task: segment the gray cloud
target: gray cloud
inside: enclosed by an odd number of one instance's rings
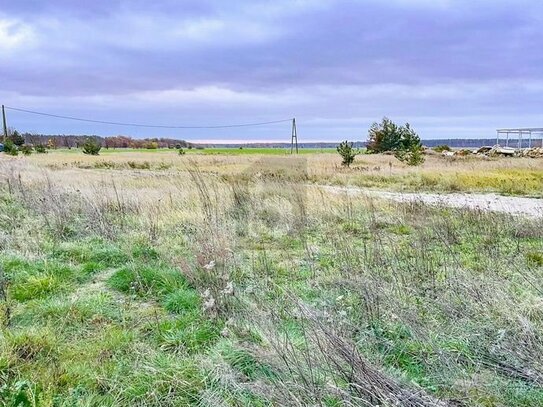
[[[386,114],[419,126],[422,137],[483,136],[497,126],[530,125],[540,105],[543,57],[539,47],[543,39],[543,4],[535,0],[510,2],[484,1],[357,1],[182,1],[95,1],[84,5],[71,1],[20,1],[5,5],[0,13],[0,75],[3,79],[0,94],[2,102],[32,109],[83,115],[108,120],[124,119],[134,121],[146,110],[150,121],[175,124],[181,121],[237,122],[254,118],[273,119],[296,114],[306,122],[307,138],[363,138],[366,125]],[[15,115],[19,128],[40,126],[49,131],[89,131],[88,127]],[[236,133],[234,138],[274,137],[275,129],[255,129]],[[96,132],[114,133],[118,130],[95,127]],[[208,132],[199,138],[218,138]],[[132,129],[118,129],[124,133],[135,133]]]

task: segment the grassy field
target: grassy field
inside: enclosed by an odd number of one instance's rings
[[[187,154],[179,156],[176,150],[107,150],[103,149],[99,156],[84,156],[79,149],[57,150],[45,155],[34,155],[24,159],[41,166],[53,169],[67,168],[82,169],[100,169],[106,171],[144,170],[170,172],[185,172],[187,168],[196,165],[202,172],[234,179],[253,176],[251,168],[257,167],[268,176],[278,179],[317,184],[344,185],[401,191],[456,192],[493,192],[508,195],[543,197],[543,160],[527,158],[496,158],[427,156],[424,164],[419,167],[410,167],[401,163],[392,156],[364,154],[359,155],[350,169],[343,168],[338,154],[324,150],[306,149],[298,156],[304,160],[293,168],[288,163],[289,154],[281,149],[234,149],[224,149],[186,150]],[[299,169],[300,164],[305,168]]]
[[[403,204],[325,192],[313,184],[357,185],[378,188],[443,191],[491,191],[542,196],[542,162],[525,159],[499,160],[448,160],[430,155],[422,168],[407,168],[388,156],[359,156],[352,169],[341,169],[338,156],[326,153],[297,156],[203,154],[179,156],[172,152],[105,152],[97,157],[84,156],[72,150],[27,157],[0,157],[0,406],[543,406],[543,287],[543,221],[474,211],[429,207],[417,203]]]
[[[253,147],[231,148],[211,148],[207,147],[203,149],[194,148],[192,149],[184,149],[185,153],[191,155],[286,155],[290,154],[290,148],[261,148]],[[105,149],[100,150],[102,155],[115,155],[129,153],[156,154],[165,154],[169,155],[178,153],[178,151],[174,149],[135,149],[131,148],[121,149]],[[335,149],[331,148],[299,148],[299,154],[308,154],[331,153],[335,152]],[[65,153],[79,154],[81,150],[75,149],[63,149],[62,152]]]

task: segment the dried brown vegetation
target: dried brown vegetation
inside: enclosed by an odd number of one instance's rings
[[[0,296],[4,326],[0,340],[0,395],[6,400],[28,399],[29,405],[166,405],[431,406],[435,405],[538,406],[543,402],[543,365],[537,355],[543,354],[543,261],[542,220],[409,203],[401,204],[345,194],[331,194],[309,183],[322,175],[322,182],[355,182],[356,170],[344,172],[324,155],[316,157],[182,157],[183,163],[148,154],[109,155],[110,167],[92,167],[100,158],[78,156],[84,167],[52,152],[46,156],[2,161],[0,181]],[[445,178],[451,164],[428,159],[421,171],[430,171],[441,162]],[[409,177],[413,170],[394,166],[391,176]],[[150,163],[148,169],[131,169],[127,162],[144,160]],[[473,171],[466,160],[455,171]],[[367,166],[378,166],[369,156]]]

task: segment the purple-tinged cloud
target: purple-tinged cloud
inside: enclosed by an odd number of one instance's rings
[[[540,126],[538,115],[543,77],[543,53],[539,50],[543,39],[543,3],[528,0],[513,2],[479,1],[331,1],[159,1],[155,2],[98,0],[87,4],[70,1],[22,1],[8,3],[0,10],[0,99],[4,104],[48,112],[116,121],[144,121],[162,124],[211,124],[280,119],[297,115],[302,139],[363,139],[368,125],[386,115],[399,121],[410,121],[424,137],[492,137],[495,127]],[[110,128],[10,113],[10,123],[24,130],[55,132],[93,132],[102,134],[169,135],[167,131]],[[180,134],[189,138],[288,138],[288,129],[261,128],[255,129]]]

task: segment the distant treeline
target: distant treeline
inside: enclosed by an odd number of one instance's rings
[[[489,139],[435,139],[421,140],[422,144],[427,147],[433,147],[443,145],[447,145],[453,148],[471,148],[485,146],[492,146],[496,144],[496,137]],[[204,146],[211,148],[291,148],[291,143],[239,143],[233,144],[215,143]],[[299,148],[324,149],[336,148],[340,142],[307,142],[298,144]],[[366,147],[366,141],[357,141],[353,143],[353,147],[358,148]],[[532,139],[532,146],[542,146],[542,139]],[[509,141],[509,146],[513,147],[517,147],[517,140],[511,137]],[[528,141],[525,137],[522,142],[523,147],[528,147]],[[505,139],[503,136],[500,140],[500,145],[505,145]]]
[[[15,140],[24,140],[24,144],[37,145],[43,145],[52,148],[77,148],[81,146],[89,139],[93,139],[103,147],[107,149],[112,148],[128,148],[145,149],[168,148],[192,148],[194,145],[184,140],[165,138],[156,138],[136,139],[126,136],[118,136],[104,137],[93,135],[50,135],[26,133],[20,133],[15,130],[10,130],[9,138]]]
[[[290,148],[291,143],[245,143],[227,144],[223,143],[205,144],[195,144],[182,140],[170,138],[153,138],[137,139],[127,136],[116,136],[104,137],[93,135],[50,135],[26,133],[21,133],[13,129],[9,129],[10,138],[18,145],[27,144],[34,145],[43,145],[49,148],[77,148],[83,145],[88,138],[95,139],[103,148],[127,148],[146,149],[169,148],[242,148]],[[492,146],[496,144],[496,138],[488,138],[486,139],[434,139],[422,140],[423,146],[432,147],[443,145],[447,145],[454,148],[472,148],[484,146]],[[336,148],[339,142],[306,142],[298,144],[299,148],[324,149]],[[532,146],[536,147],[543,146],[543,139],[532,139]],[[357,141],[352,144],[356,148],[362,148],[366,146],[366,141]],[[511,137],[508,146],[517,147],[517,138]],[[528,147],[528,141],[525,137],[522,142],[523,147]],[[505,145],[505,139],[503,136],[500,140],[500,145]]]

